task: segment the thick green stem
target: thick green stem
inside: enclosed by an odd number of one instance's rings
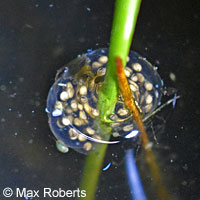
[[[124,66],[125,66],[128,53],[130,48],[138,14],[140,8],[141,0],[117,0],[115,6],[114,18],[112,28],[110,45],[109,52],[109,58],[104,83],[99,93],[98,100],[98,108],[100,111],[100,116],[103,121],[109,122],[109,115],[113,112],[117,99],[118,90],[117,83],[115,57],[118,56],[122,59]]]
[[[116,70],[115,57],[118,56],[122,59],[124,65],[126,63],[126,59],[130,48],[133,35],[141,2],[141,0],[116,0],[113,25],[112,28],[110,45],[109,52],[109,58],[106,75],[105,76],[104,84],[99,92],[98,101],[98,108],[100,111],[100,117],[101,121],[105,122],[109,122],[108,116],[113,112],[117,98],[118,92]],[[107,147],[107,145],[101,145],[97,155],[96,153],[87,156],[81,183],[81,189],[86,189],[87,196],[83,199],[92,200],[95,198],[95,193],[97,188],[98,180],[101,170]],[[110,129],[106,127],[100,121],[99,123],[103,133],[109,137]]]

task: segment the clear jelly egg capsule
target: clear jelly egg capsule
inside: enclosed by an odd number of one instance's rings
[[[98,92],[102,85],[106,71],[106,67],[108,60],[108,49],[104,48],[89,52],[78,57],[58,71],[55,82],[48,93],[47,106],[50,128],[57,139],[67,146],[81,153],[87,154],[96,149],[97,150],[99,145],[106,143],[114,144],[119,142],[117,141],[107,141],[110,136],[103,134],[96,121],[100,113],[97,108]],[[161,94],[162,82],[160,77],[155,68],[145,59],[135,52],[131,51],[128,56],[126,65],[124,69],[133,95],[139,108],[143,114],[143,117],[148,117],[154,111],[161,99]],[[123,100],[119,94],[118,100],[115,106],[115,111],[109,118],[114,122],[107,125],[110,127],[111,132],[114,137],[118,137],[131,138],[137,136],[137,126],[133,121],[131,115],[124,104]]]

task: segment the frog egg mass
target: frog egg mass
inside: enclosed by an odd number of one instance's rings
[[[98,146],[102,143],[106,143],[108,137],[102,132],[96,121],[100,114],[100,113],[97,107],[98,97],[98,92],[103,83],[106,71],[106,67],[108,60],[108,49],[100,49],[81,55],[60,70],[56,77],[56,81],[52,86],[49,91],[47,102],[48,115],[50,128],[57,140],[57,148],[62,152],[67,152],[69,147],[83,154],[87,154],[93,151],[98,150]],[[125,68],[125,73],[129,83],[132,93],[139,108],[143,114],[144,118],[149,116],[156,109],[161,98],[161,94],[162,82],[160,77],[155,68],[145,59],[135,52],[131,51],[129,54]],[[116,102],[114,113],[109,117],[113,122],[106,125],[110,128],[111,134],[115,137],[115,141],[119,137],[125,138],[138,128],[133,121],[131,115],[126,107],[120,94],[119,93],[117,104]]]

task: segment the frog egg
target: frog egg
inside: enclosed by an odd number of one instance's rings
[[[69,150],[68,146],[65,145],[62,141],[58,140],[56,142],[56,146],[58,150],[62,153],[67,153]]]
[[[96,121],[100,114],[99,110],[97,109],[98,95],[99,88],[103,85],[103,82],[106,71],[106,67],[108,60],[108,49],[100,49],[93,51],[91,51],[78,57],[59,70],[56,76],[56,80],[50,89],[47,100],[47,104],[49,123],[50,128],[57,140],[56,147],[62,152],[68,152],[67,148],[69,147],[83,154],[88,154],[94,151],[98,151],[99,146],[105,142],[109,143],[107,135],[102,132]],[[143,117],[145,118],[151,115],[160,102],[161,96],[162,81],[159,75],[153,66],[145,59],[135,52],[131,51],[128,56],[125,71],[130,88],[139,110],[143,113]],[[119,95],[118,100],[115,106],[114,112],[110,118],[114,122],[106,125],[111,129],[111,133],[115,138],[115,140],[121,137],[128,139],[132,138],[137,130],[137,126],[133,120],[130,112],[126,108],[123,102],[121,95]]]
[[[106,56],[101,56],[98,60],[99,62],[103,64],[107,63],[108,59],[108,57]]]
[[[83,87],[82,85],[79,91],[80,95],[84,95],[83,96],[87,95],[87,88],[84,84]]]

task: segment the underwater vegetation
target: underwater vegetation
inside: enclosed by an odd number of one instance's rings
[[[100,49],[83,55],[74,60],[61,70],[62,72],[59,76],[50,90],[48,98],[47,109],[50,127],[56,138],[64,143],[64,145],[68,146],[81,153],[87,154],[98,149],[99,144],[103,143],[108,144],[115,144],[120,142],[120,138],[128,139],[137,136],[137,123],[134,122],[132,118],[132,114],[124,103],[123,95],[118,95],[118,100],[115,106],[114,113],[109,116],[110,123],[107,125],[111,135],[116,139],[112,141],[108,141],[108,137],[102,132],[96,121],[100,113],[97,107],[98,93],[103,83],[108,59],[108,49]],[[127,58],[128,61],[125,70],[126,77],[130,86],[130,93],[127,93],[131,100],[134,97],[137,107],[142,114],[143,118],[148,118],[159,104],[161,97],[162,82],[160,77],[155,68],[145,59],[135,52],[130,52]],[[125,93],[129,90],[123,84],[123,86]]]
[[[163,184],[162,176],[155,157],[152,150],[152,144],[149,140],[146,132],[144,122],[157,112],[161,110],[162,106],[157,109],[160,104],[163,88],[163,82],[157,72],[157,68],[153,66],[144,58],[135,52],[129,51],[132,38],[141,1],[117,1],[116,4],[111,37],[111,43],[109,49],[99,49],[94,51],[90,50],[85,54],[81,55],[59,70],[56,76],[55,81],[49,92],[46,111],[48,114],[50,127],[57,140],[57,147],[62,152],[68,152],[68,147],[72,148],[80,153],[89,154],[86,160],[81,186],[84,189],[89,192],[87,199],[94,199],[95,192],[99,174],[106,151],[108,145],[116,145],[126,140],[137,141],[140,139],[142,148],[145,155],[145,160],[154,183],[159,199],[168,200],[172,198]],[[131,189],[135,183],[135,187],[142,192],[134,193],[135,199],[146,199],[142,186],[141,181],[133,182],[134,177],[129,178]],[[138,181],[140,179],[136,169],[127,164],[127,171],[134,171]],[[172,103],[175,107],[176,99],[180,97],[175,95],[173,99],[167,102],[166,104]],[[130,152],[127,150],[127,159],[131,160]],[[110,167],[111,163],[102,169],[105,171]],[[120,9],[125,9],[125,14],[121,14],[123,10]]]

